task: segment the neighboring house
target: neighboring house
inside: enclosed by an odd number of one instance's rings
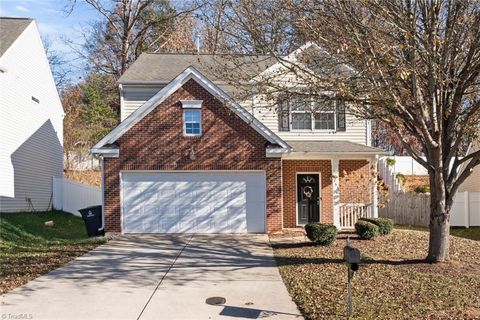
[[[477,166],[473,168],[473,172],[471,174],[462,184],[459,188],[458,192],[480,192],[480,166]],[[477,141],[472,144],[467,154],[473,153],[474,152],[480,150],[480,141],[477,140]]]
[[[21,18],[0,18],[0,212],[5,212],[31,210],[46,210],[51,206],[52,188],[52,176],[63,176],[63,110],[44,48],[35,21],[31,19]]]
[[[243,102],[243,107],[232,99],[235,89],[222,81],[214,72],[213,57],[208,55],[163,54],[143,54],[119,80],[122,122],[97,144],[91,151],[103,160],[104,217],[106,232],[140,233],[201,232],[229,233],[234,232],[273,232],[317,221],[334,224],[339,227],[352,227],[359,215],[377,216],[373,173],[378,155],[385,152],[370,146],[369,122],[351,117],[342,105],[333,111],[314,113],[297,108],[293,99],[279,112],[254,97]],[[271,58],[265,65],[265,69],[277,67]]]

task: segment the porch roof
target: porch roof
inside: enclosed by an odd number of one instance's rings
[[[385,155],[389,154],[385,150],[348,141],[285,141],[293,148],[293,152],[304,153],[331,154],[333,155],[338,154],[357,154],[361,155],[365,154],[372,155]]]

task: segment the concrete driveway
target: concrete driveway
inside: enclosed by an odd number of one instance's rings
[[[280,276],[266,235],[139,235],[122,237],[98,248],[58,269],[2,296],[0,313],[3,319],[13,319],[25,314],[30,319],[235,319],[255,319],[259,318],[274,319],[302,319],[301,315],[289,296]],[[206,299],[211,297],[223,297],[227,301],[221,305],[206,305]]]

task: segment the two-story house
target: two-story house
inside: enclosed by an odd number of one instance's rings
[[[0,17],[0,212],[30,211],[34,210],[39,211],[49,210],[52,205],[52,176],[63,176],[63,109],[36,22],[32,19]]]
[[[105,228],[107,232],[140,233],[240,233],[245,232],[268,233],[304,225],[309,222],[333,223],[339,228],[352,227],[359,216],[376,216],[375,176],[376,158],[384,151],[370,146],[370,123],[351,116],[343,103],[333,103],[333,108],[319,108],[319,112],[312,112],[318,100],[285,99],[274,108],[257,94],[246,100],[238,101],[234,98],[236,88],[221,79],[215,71],[216,59],[210,55],[144,53],[119,80],[122,122],[97,144],[91,151],[102,159]],[[278,67],[273,59],[262,59],[265,70]]]

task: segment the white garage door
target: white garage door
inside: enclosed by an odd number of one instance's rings
[[[241,233],[252,232],[261,233],[265,232],[265,172],[245,171],[238,172],[122,172],[122,204],[123,232],[128,233]]]

